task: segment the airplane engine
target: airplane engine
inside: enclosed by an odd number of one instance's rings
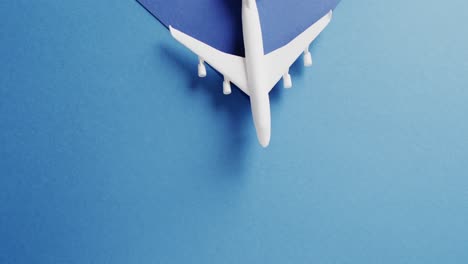
[[[312,65],[312,58],[311,54],[307,49],[304,53],[304,66],[307,67],[313,66]]]
[[[283,77],[283,84],[284,88],[288,89],[292,87],[292,82],[291,77],[289,73],[286,73]]]
[[[223,83],[223,93],[224,95],[228,95],[231,94],[232,90],[231,92],[231,85],[229,80],[225,78],[224,82]]]
[[[207,74],[205,64],[204,66],[204,62],[201,58],[199,61],[198,68],[198,75],[201,79],[202,78],[206,77]]]

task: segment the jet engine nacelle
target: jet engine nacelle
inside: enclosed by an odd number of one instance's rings
[[[199,59],[198,70],[198,75],[201,79],[202,78],[206,77],[207,74],[205,64],[204,66],[204,61],[201,59]]]
[[[304,53],[304,66],[308,67],[312,66],[312,58],[311,54],[307,49]]]
[[[284,88],[288,89],[292,87],[292,82],[291,77],[289,73],[286,73],[283,77],[283,84]]]
[[[223,93],[224,95],[228,95],[231,94],[232,90],[231,92],[231,84],[230,82],[226,77],[223,83]]]

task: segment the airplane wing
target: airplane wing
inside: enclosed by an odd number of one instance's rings
[[[327,14],[286,45],[266,55],[265,60],[266,60],[265,64],[269,72],[266,86],[271,90],[286,72],[287,73],[290,67],[297,59],[308,47],[313,40],[320,34],[330,21],[332,16],[332,11],[330,10]]]
[[[242,57],[222,52],[198,40],[197,40],[182,32],[169,26],[172,36],[181,43],[209,64],[215,69],[226,77],[246,94],[249,95],[245,65],[245,59]]]
[[[242,21],[242,5],[240,0],[136,0],[168,29],[169,25],[223,52],[245,57],[243,38]],[[262,27],[264,48],[266,54],[271,52],[283,46],[295,38],[330,10],[335,9],[341,0],[312,0],[262,1],[257,2]]]

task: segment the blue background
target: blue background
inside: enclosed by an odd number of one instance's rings
[[[333,21],[312,47],[315,67],[303,70],[299,62],[292,71],[295,87],[289,91],[276,88],[272,91],[272,140],[269,148],[263,149],[257,143],[251,118],[248,99],[237,90],[229,97],[222,96],[222,79],[210,69],[208,79],[196,78],[196,57],[173,40],[165,28],[134,0],[102,1],[14,0],[0,3],[0,263],[464,263],[468,262],[468,75],[468,36],[465,24],[468,2],[463,0],[437,1],[342,1],[337,8]]]

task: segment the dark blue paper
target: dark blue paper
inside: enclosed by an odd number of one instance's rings
[[[166,26],[171,25],[200,40],[222,51],[243,56],[243,46],[241,12],[241,0],[137,0]],[[339,0],[257,0],[263,31],[265,52],[267,53],[283,46],[319,19],[338,4]]]

